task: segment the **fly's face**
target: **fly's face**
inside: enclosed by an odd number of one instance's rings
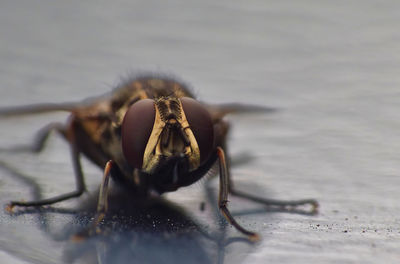
[[[209,157],[214,146],[214,135],[213,124],[209,113],[202,104],[191,98],[185,97],[179,98],[171,97],[162,97],[154,100],[150,99],[143,99],[133,104],[126,113],[122,125],[122,147],[125,158],[129,164],[135,168],[139,169],[147,174],[156,176],[151,181],[158,185],[162,185],[163,189],[170,191],[179,188],[179,182],[185,180],[181,178],[195,170],[201,166]]]

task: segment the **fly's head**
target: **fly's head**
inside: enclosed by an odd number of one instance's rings
[[[151,181],[160,192],[175,190],[182,185],[179,183],[184,181],[184,177],[201,166],[209,158],[214,146],[214,133],[213,124],[209,113],[202,104],[191,98],[185,97],[179,98],[171,97],[162,97],[154,100],[150,99],[143,99],[133,104],[126,113],[122,125],[122,147],[125,158],[132,167],[139,169],[151,177]]]

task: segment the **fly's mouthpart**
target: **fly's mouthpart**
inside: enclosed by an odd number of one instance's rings
[[[178,162],[175,162],[173,170],[172,184],[174,184],[174,185],[178,182],[179,176],[178,166]]]
[[[172,183],[173,185],[177,185],[178,184],[180,172],[179,167],[180,165],[183,166],[182,163],[185,162],[186,155],[185,155],[182,153],[177,156],[176,155],[176,160],[174,166],[172,174]],[[185,168],[182,169],[185,170]]]
[[[166,192],[174,191],[181,187],[181,180],[180,176],[185,175],[189,170],[189,162],[187,156],[182,153],[181,154],[169,157],[162,156],[159,161],[159,165],[155,169],[149,176],[154,190],[160,194]]]

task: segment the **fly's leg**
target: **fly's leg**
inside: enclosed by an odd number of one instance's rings
[[[313,215],[318,212],[319,204],[317,200],[313,199],[288,200],[279,200],[263,198],[247,193],[240,191],[236,190],[235,188],[228,169],[229,192],[231,194],[235,196],[250,200],[254,202],[262,204],[268,207],[276,207],[284,209],[292,209],[299,206],[311,206],[311,209],[309,213],[304,212],[305,214],[309,214]]]
[[[311,209],[310,214],[316,214],[318,211],[319,204],[317,203],[319,202],[314,199],[310,199],[292,200],[282,200],[268,199],[255,196],[250,194],[235,190],[236,189],[232,188],[230,190],[230,194],[243,198],[265,205],[269,207],[292,208],[300,206],[307,206],[307,205],[311,206]]]
[[[229,160],[225,161],[227,169],[226,168],[227,173],[229,190],[228,190],[230,194],[253,201],[264,205],[270,207],[276,207],[284,209],[288,209],[288,208],[292,209],[299,206],[311,206],[311,212],[301,212],[308,214],[317,214],[319,205],[317,201],[313,199],[291,200],[287,201],[268,199],[263,198],[250,194],[236,190],[232,181],[229,169]],[[217,137],[217,143],[221,146],[223,150],[227,150],[226,140],[226,136],[229,129],[229,125],[221,119],[216,125]]]
[[[6,208],[8,212],[12,213],[12,211],[15,206],[24,207],[35,207],[52,204],[72,198],[81,196],[85,190],[85,186],[83,174],[80,159],[80,152],[75,142],[75,137],[74,132],[72,127],[67,131],[61,129],[57,125],[49,125],[48,128],[43,130],[43,133],[39,133],[40,136],[37,145],[36,150],[40,151],[42,149],[47,137],[52,130],[58,128],[61,133],[65,136],[67,135],[70,141],[72,160],[74,170],[75,174],[76,186],[76,190],[71,192],[54,197],[46,199],[41,200],[24,202],[22,201],[11,201]]]
[[[228,208],[227,209],[229,186],[229,178],[225,156],[224,151],[221,147],[217,147],[217,153],[219,162],[220,174],[219,172],[220,181],[219,196],[219,200],[218,204],[221,212],[230,224],[236,228],[237,230],[245,235],[252,241],[259,241],[259,235],[244,228],[239,224],[238,224],[231,214]]]
[[[50,123],[50,124],[40,130],[39,131],[36,136],[36,139],[30,150],[33,152],[37,153],[42,151],[48,138],[49,138],[50,133],[55,130],[64,136],[65,136],[65,129],[63,124],[59,123]]]
[[[103,220],[108,209],[108,190],[109,180],[111,175],[111,171],[113,164],[114,164],[112,160],[111,160],[106,163],[103,176],[102,182],[100,187],[99,196],[96,215],[93,222],[93,229],[91,229],[97,232],[97,228],[100,222]]]
[[[86,239],[92,235],[100,233],[99,225],[104,218],[108,210],[108,195],[109,189],[108,189],[111,172],[114,163],[110,159],[105,165],[103,177],[99,192],[99,196],[98,201],[96,213],[92,222],[89,228],[72,236],[73,241],[80,241]]]
[[[10,149],[6,149],[6,151],[15,152],[29,152],[38,153],[42,151],[48,139],[50,134],[54,131],[55,131],[64,136],[64,138],[66,133],[64,124],[58,123],[51,123],[39,130],[36,135],[33,144],[30,146],[19,146],[11,147]]]

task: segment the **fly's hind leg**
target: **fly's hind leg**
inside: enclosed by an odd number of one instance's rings
[[[53,131],[55,131],[62,135],[64,138],[66,134],[66,133],[64,124],[60,123],[50,123],[38,131],[36,135],[35,136],[34,142],[30,145],[16,146],[14,146],[8,149],[4,149],[3,151],[14,152],[28,152],[37,153],[41,152],[44,148],[47,141],[50,135]]]
[[[72,160],[74,170],[75,174],[76,188],[74,191],[50,198],[45,199],[41,200],[24,202],[25,201],[11,201],[6,208],[7,211],[11,212],[15,206],[24,207],[35,207],[52,204],[72,198],[81,196],[85,190],[85,186],[83,174],[80,159],[80,152],[76,144],[75,140],[75,136],[72,127],[67,131],[58,123],[54,123],[49,125],[43,129],[39,132],[37,140],[33,146],[30,150],[35,152],[39,152],[43,149],[45,142],[49,135],[52,130],[56,130],[65,136],[67,132],[70,141]]]
[[[264,205],[268,207],[275,207],[283,209],[290,211],[295,208],[301,206],[311,206],[311,210],[309,212],[297,211],[297,212],[306,214],[315,215],[318,211],[319,204],[317,203],[319,202],[314,199],[310,199],[290,200],[279,200],[262,198],[254,195],[239,191],[231,187],[229,192],[233,195],[253,201]]]
[[[236,189],[229,172],[229,166],[227,170],[229,185],[229,193],[235,196],[250,200],[254,202],[262,204],[268,207],[275,208],[284,209],[290,211],[307,214],[313,215],[318,212],[319,204],[317,200],[313,199],[286,200],[278,200],[259,197],[255,195],[240,191]],[[311,207],[311,211],[293,210],[297,207],[302,207],[307,206]]]
[[[234,185],[229,171],[229,167],[228,165],[227,172],[229,184],[229,193],[235,196],[250,200],[254,202],[262,204],[268,207],[282,209],[303,214],[315,215],[318,211],[319,205],[318,201],[314,199],[310,199],[288,200],[280,200],[264,198],[251,194],[237,190]],[[298,207],[302,207],[304,206],[308,206],[312,208],[308,211],[302,210],[294,210]]]
[[[307,205],[311,205],[315,214],[318,207],[318,203],[315,199],[310,199],[287,201],[273,200],[269,199],[265,199],[249,194],[236,191],[233,187],[230,177],[226,159],[224,151],[222,147],[217,147],[217,157],[218,157],[220,173],[219,174],[220,179],[219,200],[218,204],[221,212],[230,224],[235,227],[238,231],[247,236],[250,241],[255,241],[259,240],[259,235],[256,233],[248,230],[243,227],[238,223],[236,221],[231,214],[227,206],[228,202],[228,193],[244,198],[263,204],[267,206],[277,206],[283,208],[289,207],[293,207]]]
[[[233,195],[259,203],[272,208],[277,208],[300,213],[313,215],[317,213],[319,205],[315,199],[288,200],[279,200],[262,198],[251,194],[240,191],[238,191],[233,183],[230,172],[229,159],[225,159],[226,167],[226,171],[228,184],[228,192]],[[221,151],[226,151],[227,148],[226,143],[226,136],[229,130],[229,125],[222,120],[216,125],[217,137],[217,142],[221,147]],[[305,206],[311,206],[311,211],[297,210],[293,210],[297,207],[302,207]]]

